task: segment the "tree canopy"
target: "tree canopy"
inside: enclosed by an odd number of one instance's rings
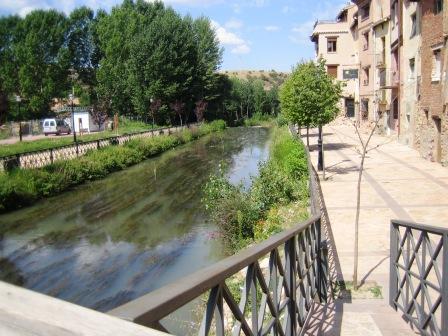
[[[281,87],[279,95],[282,113],[289,122],[303,126],[311,127],[314,126],[321,126],[333,120],[337,115],[339,111],[338,103],[341,96],[341,84],[328,75],[325,68],[325,62],[321,59],[316,63],[311,61],[299,63],[294,69],[292,73]]]
[[[276,113],[278,103],[276,87],[267,92],[262,81],[255,79],[245,80],[231,79],[218,71],[222,61],[223,50],[210,20],[205,17],[193,18],[189,16],[182,16],[160,1],[124,0],[121,4],[113,7],[110,13],[100,10],[96,12],[87,7],[76,8],[69,15],[53,10],[35,10],[23,18],[16,16],[0,17],[0,123],[9,120],[38,119],[52,114],[50,108],[57,102],[65,104],[72,89],[82,105],[89,105],[99,113],[137,116],[161,124],[188,121],[189,117],[224,118],[230,121],[258,113]],[[22,98],[20,105],[15,101],[17,94]]]

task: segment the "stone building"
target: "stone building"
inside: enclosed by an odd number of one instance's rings
[[[400,106],[402,107],[399,121],[400,127],[399,139],[402,143],[413,146],[415,137],[415,132],[420,105],[421,91],[421,20],[422,13],[419,2],[405,0],[402,6],[402,30],[403,38],[401,54],[402,56],[402,64],[400,74],[401,81],[400,86]]]
[[[335,78],[345,83],[343,90],[343,97],[341,100],[341,109],[348,117],[355,117],[358,112],[357,104],[359,101],[359,84],[358,73],[359,63],[357,43],[356,16],[357,9],[355,5],[349,4],[340,11],[335,20],[329,21],[317,21],[314,26],[313,32],[310,38],[315,45],[316,59],[321,57],[326,60],[327,72]]]
[[[374,68],[375,66],[374,62],[373,33],[373,5],[371,0],[358,0],[353,2],[357,5],[358,11],[357,19],[358,41],[360,82],[360,120],[374,119],[376,113],[375,110],[374,78],[375,74]]]
[[[416,115],[414,137],[414,146],[420,151],[421,155],[429,160],[439,162],[448,163],[448,132],[446,103],[444,105],[444,98],[442,82],[446,82],[446,69],[443,65],[445,56],[445,45],[443,12],[447,10],[443,5],[443,0],[422,0],[420,3],[422,16],[421,25],[421,75],[420,108]]]

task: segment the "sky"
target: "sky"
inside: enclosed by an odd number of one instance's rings
[[[290,71],[293,66],[303,59],[309,59],[314,57],[314,45],[309,39],[316,19],[323,20],[334,19],[339,10],[346,4],[348,0],[165,0],[164,2],[183,15],[189,14],[193,17],[204,15],[211,19],[224,50],[222,70],[262,70]],[[94,9],[102,8],[108,11],[114,6],[121,3],[121,0],[0,0],[0,15],[18,14],[23,16],[35,9],[41,8],[45,9],[52,8],[68,13],[75,8],[84,5]]]

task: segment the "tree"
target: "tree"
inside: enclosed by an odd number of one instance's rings
[[[298,125],[307,127],[307,145],[309,148],[309,136],[308,131],[309,127],[318,126],[320,131],[322,126],[335,118],[339,112],[338,103],[342,92],[340,83],[336,81],[326,73],[324,60],[320,59],[317,63],[311,61],[298,64],[285,82],[280,91],[280,100],[282,112],[288,121]]]
[[[181,127],[183,124],[182,115],[185,109],[185,103],[182,102],[178,100],[174,101],[176,102],[170,104],[171,109],[174,111],[179,118]]]
[[[106,102],[96,102],[93,106],[89,113],[90,113],[91,116],[93,121],[97,126],[100,131],[107,118],[108,118],[107,111],[107,107],[105,103]]]
[[[371,150],[378,147],[378,146],[369,149],[368,146],[373,135],[381,119],[381,112],[379,112],[378,118],[375,122],[366,140],[363,139],[360,133],[359,128],[357,122],[352,122],[361,145],[361,160],[359,168],[357,186],[357,201],[355,223],[355,231],[354,254],[354,262],[353,285],[356,291],[358,287],[358,259],[359,251],[358,247],[359,235],[359,224],[360,210],[361,188],[361,183],[364,166],[365,158],[367,153]]]
[[[197,62],[196,71],[194,77],[195,97],[209,101],[217,98],[221,94],[217,91],[218,79],[217,71],[222,61],[223,50],[220,46],[219,41],[217,37],[216,32],[212,27],[210,20],[205,17],[200,17],[192,22],[192,26],[197,50]]]
[[[155,117],[160,109],[162,105],[162,101],[159,99],[152,99],[152,102],[151,100],[149,110],[152,120],[152,126],[154,129],[155,125]]]
[[[195,103],[195,113],[197,121],[198,122],[202,122],[204,118],[204,114],[208,104],[206,101],[201,99]]]

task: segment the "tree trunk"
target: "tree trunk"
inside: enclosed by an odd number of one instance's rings
[[[181,128],[183,126],[182,117],[180,113],[179,114],[180,124]]]
[[[361,187],[361,182],[362,178],[363,168],[365,157],[365,149],[363,149],[363,153],[359,170],[357,188],[357,203],[356,208],[355,231],[355,244],[354,249],[355,247],[354,260],[354,267],[353,284],[355,291],[358,287],[358,253],[359,223],[360,209]]]
[[[152,127],[154,130],[155,126],[155,119],[153,114],[152,116]]]

